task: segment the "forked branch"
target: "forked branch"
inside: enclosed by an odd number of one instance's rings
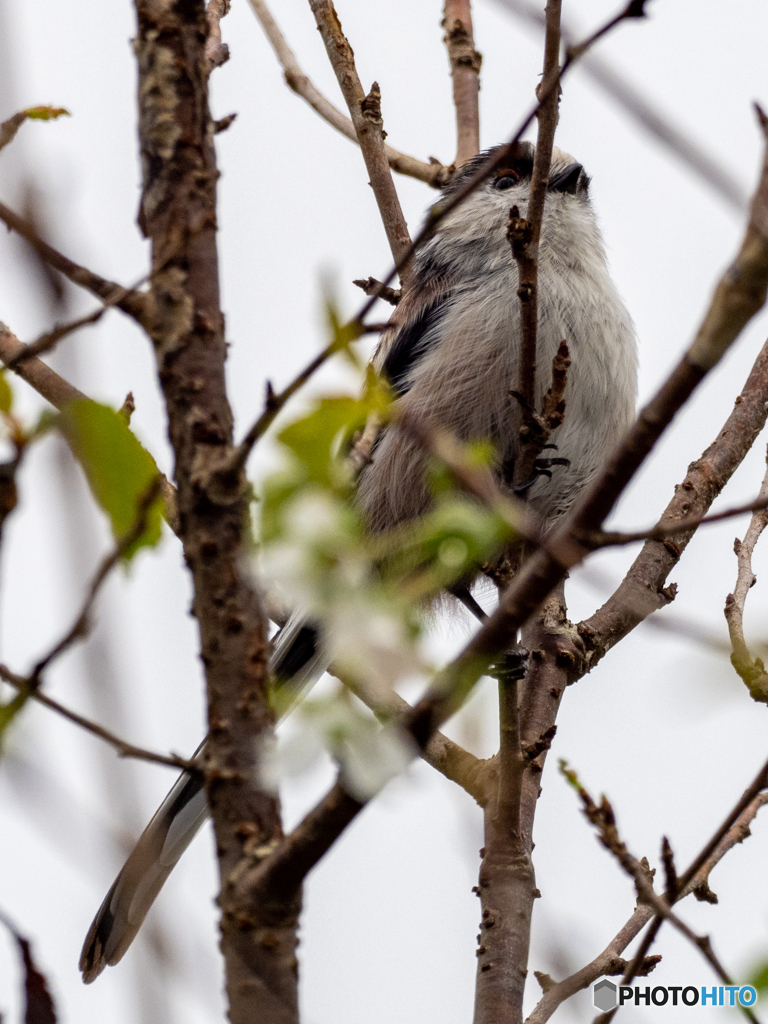
[[[300,67],[294,54],[275,21],[264,0],[248,0],[252,9],[273,49],[283,71],[286,83],[292,91],[302,98],[319,116],[353,143],[359,143],[352,119],[345,115],[319,91]],[[427,163],[401,152],[385,144],[384,150],[389,166],[393,171],[424,182],[435,189],[446,185],[452,176],[452,170],[433,158]]]

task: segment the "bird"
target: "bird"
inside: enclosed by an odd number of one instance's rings
[[[506,232],[512,206],[526,216],[535,154],[532,143],[521,142],[501,153],[503,146],[478,154],[458,169],[435,206],[437,212],[488,160],[497,158],[494,172],[445,217],[415,254],[399,300],[373,356],[373,368],[390,383],[399,412],[380,432],[360,474],[355,499],[369,531],[375,534],[418,519],[427,512],[433,499],[426,476],[427,454],[405,422],[409,419],[450,432],[461,441],[489,441],[494,453],[492,470],[501,491],[515,492],[514,468],[519,452],[520,402],[516,395],[521,337],[518,269]],[[590,178],[578,160],[554,148],[541,227],[538,261],[537,366],[547,368],[565,339],[571,356],[565,392],[565,417],[553,436],[558,452],[557,465],[525,482],[526,499],[546,530],[557,523],[599,471],[606,455],[634,418],[637,384],[637,348],[634,324],[608,272],[604,246],[590,197]],[[86,984],[124,956],[170,872],[208,817],[202,773],[183,772],[151,820],[102,903],[85,940],[79,965]],[[285,708],[327,669],[320,627],[297,615],[291,616],[274,641],[269,667]],[[483,613],[464,585],[456,594],[480,618]],[[545,372],[537,372],[537,408],[549,383]]]

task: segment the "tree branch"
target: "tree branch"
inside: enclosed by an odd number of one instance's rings
[[[525,1024],[543,1024],[551,1018],[558,1006],[577,992],[586,988],[601,976],[609,974],[625,973],[628,964],[619,956],[653,916],[653,911],[648,904],[639,903],[631,917],[603,951],[591,962],[547,991],[527,1019]],[[678,902],[706,885],[712,870],[732,848],[745,840],[750,834],[749,826],[759,811],[768,801],[768,793],[763,793],[755,797],[742,810],[705,861],[700,866],[684,887],[679,889],[674,902]],[[645,963],[635,975],[645,973]]]
[[[648,0],[630,0],[625,7],[577,45],[570,47],[567,51],[565,60],[550,90],[542,90],[537,102],[526,115],[509,142],[486,160],[456,191],[433,208],[423,227],[404,253],[400,261],[396,263],[382,283],[385,287],[390,284],[395,275],[406,267],[416,250],[430,239],[440,223],[459,206],[499,167],[505,164],[511,156],[523,135],[535,118],[542,104],[546,102],[553,90],[558,89],[562,80],[570,70],[596,42],[624,21],[644,17],[644,5]],[[355,319],[361,324],[375,302],[373,297],[362,308]]]
[[[0,360],[56,408],[60,410],[70,401],[88,400],[87,396],[72,385],[53,370],[37,358],[26,357],[20,362],[20,357],[26,352],[26,347],[16,337],[5,324],[0,323]]]
[[[665,147],[734,209],[741,213],[747,206],[748,198],[741,185],[719,161],[707,152],[680,127],[673,124],[665,114],[634,87],[610,64],[598,54],[589,54],[581,65],[583,74],[589,78],[640,127]],[[529,0],[498,0],[501,5],[518,18],[542,28],[545,26],[545,18],[540,5]],[[567,43],[574,38],[573,28],[562,22],[562,33]]]
[[[496,759],[485,760],[480,759],[438,731],[431,738],[425,749],[420,752],[423,760],[445,777],[456,784],[471,796],[482,808],[488,802],[493,788],[491,784],[496,768]],[[328,670],[383,722],[403,722],[413,707],[393,690],[385,693],[376,691],[342,675],[333,666]]]
[[[331,0],[309,0],[330,61],[350,113],[357,140],[362,153],[393,257],[402,277],[407,269],[407,253],[410,248],[410,237],[394,184],[384,148],[383,122],[381,112],[381,96],[377,82],[373,84],[370,92],[366,97],[356,70],[353,51],[343,32],[338,16]]]
[[[39,690],[30,688],[30,678],[17,675],[0,663],[0,678],[13,687],[23,696],[30,698],[47,707],[115,748],[121,757],[131,758],[193,772],[201,770],[200,765],[176,755],[163,755],[134,745],[125,741],[102,726],[73,711]]]
[[[582,801],[584,814],[597,830],[602,843],[616,859],[628,875],[634,879],[639,900],[649,905],[659,918],[669,922],[697,948],[712,967],[716,974],[729,987],[733,982],[713,950],[708,936],[698,935],[672,911],[670,904],[675,899],[672,895],[669,901],[655,892],[652,882],[652,875],[647,860],[640,861],[632,855],[619,835],[613,810],[607,798],[603,796],[598,807],[573,772],[564,768],[564,773],[577,790]],[[757,1019],[749,1008],[740,1005],[741,1010],[753,1024],[757,1024]]]
[[[475,49],[471,9],[471,0],[445,0],[442,26],[445,30],[444,41],[448,54],[452,80],[457,133],[457,149],[454,165],[458,168],[478,153],[480,149],[479,120],[479,75],[483,56]]]
[[[731,661],[737,672],[747,686],[754,699],[768,704],[768,675],[761,659],[752,659],[744,637],[743,624],[744,607],[748,592],[757,580],[752,571],[752,554],[760,536],[768,524],[768,470],[764,478],[752,518],[743,541],[735,540],[734,545],[738,566],[737,579],[733,594],[728,595],[725,605],[725,615],[732,647]]]
[[[768,414],[768,341],[766,341],[730,414],[716,438],[699,459],[692,463],[659,522],[659,528],[674,527],[683,521],[703,518],[741,463],[765,425]],[[647,541],[618,588],[603,606],[577,626],[587,648],[585,671],[595,666],[609,650],[649,615],[669,603],[674,598],[674,590],[664,588],[665,581],[693,536],[696,527],[692,524],[688,530],[663,539]]]
[[[33,247],[42,260],[76,284],[112,305],[116,306],[137,321],[141,322],[145,314],[146,295],[123,287],[100,276],[73,262],[42,240],[32,224],[16,214],[0,202],[0,218],[8,228],[17,232]]]
[[[588,544],[594,550],[612,546],[621,546],[643,540],[660,540],[696,529],[700,526],[713,524],[751,512],[764,511],[768,506],[768,494],[761,491],[756,499],[741,505],[735,506],[710,515],[690,516],[673,523],[661,521],[649,529],[633,532],[600,531],[591,536],[582,538],[583,542]]]
[[[205,57],[209,74],[217,67],[222,65],[228,60],[230,55],[228,45],[222,42],[220,21],[229,13],[231,0],[208,0],[206,11],[206,17],[208,24],[208,36],[205,46]]]
[[[286,83],[292,91],[302,98],[324,120],[352,142],[358,145],[358,138],[352,121],[323,96],[301,69],[294,54],[282,34],[264,0],[249,0],[250,5],[275,53],[284,74]],[[452,175],[452,170],[433,158],[427,163],[385,145],[384,150],[389,166],[393,171],[422,181],[436,189],[448,183]]]
[[[157,476],[139,500],[134,524],[102,561],[93,578],[78,616],[66,634],[43,656],[37,662],[29,678],[30,687],[34,688],[38,685],[43,671],[56,659],[68,650],[75,641],[87,636],[90,629],[90,614],[102,586],[114,568],[146,530],[148,513],[161,490],[160,480]]]
[[[276,842],[282,835],[278,798],[261,780],[259,753],[272,734],[273,718],[267,691],[267,622],[247,567],[249,544],[247,483],[241,473],[225,486],[212,472],[232,448],[232,414],[226,393],[224,321],[220,310],[216,237],[216,166],[205,54],[208,25],[203,0],[134,0],[139,25],[134,44],[138,63],[139,129],[143,176],[139,224],[152,246],[151,316],[146,318],[166,406],[178,491],[179,531],[193,584],[193,613],[198,621],[207,686],[209,735],[205,757],[206,793],[215,829],[220,883],[221,932],[231,1024],[296,1024],[298,1014],[295,948],[298,902],[277,920],[264,915],[245,919],[232,882],[253,851]]]

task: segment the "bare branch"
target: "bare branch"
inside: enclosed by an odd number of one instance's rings
[[[670,121],[669,117],[625,79],[611,64],[598,54],[592,53],[585,57],[580,66],[584,74],[595,82],[602,91],[651,136],[665,147],[734,209],[741,212],[747,207],[748,197],[742,186],[724,166],[690,137],[684,129]],[[497,0],[511,13],[530,24],[543,28],[546,22],[540,5],[529,0]],[[573,27],[562,24],[563,37],[569,42],[575,37]]]
[[[348,108],[365,163],[392,254],[402,277],[407,268],[410,237],[384,149],[380,91],[377,83],[373,83],[370,93],[366,96],[356,70],[353,51],[343,32],[338,16],[331,0],[310,0],[310,5],[326,48],[327,53]]]
[[[457,150],[454,164],[458,168],[478,153],[480,148],[479,117],[479,75],[483,56],[475,49],[471,9],[471,0],[445,0],[443,24],[445,31],[444,40],[448,53],[453,85],[453,96],[456,115],[457,139]]]
[[[200,766],[193,762],[175,755],[163,755],[129,743],[98,724],[73,711],[38,689],[30,689],[30,678],[19,676],[12,672],[4,665],[0,664],[0,678],[26,696],[47,707],[115,748],[121,757],[131,758],[193,772],[201,770]]]
[[[763,480],[752,518],[743,541],[736,540],[734,545],[738,566],[737,580],[733,593],[728,595],[725,605],[725,615],[732,647],[731,661],[734,667],[747,686],[754,699],[768,704],[768,675],[761,659],[753,659],[745,641],[743,627],[744,608],[747,594],[757,580],[752,571],[752,554],[760,536],[768,524],[768,470]]]
[[[106,312],[128,296],[148,280],[148,275],[143,275],[132,287],[117,290],[111,297],[91,313],[62,325],[57,325],[52,331],[44,333],[35,341],[26,345],[14,356],[6,362],[8,368],[14,370],[18,364],[51,351],[61,340],[82,327],[92,325],[98,322]]]
[[[222,464],[216,469],[216,475],[224,482],[234,479],[241,473],[253,448],[259,439],[264,435],[286,403],[317,371],[326,361],[339,351],[339,344],[334,340],[306,365],[281,392],[275,393],[272,389],[271,382],[267,382],[264,410],[239,444],[227,454]]]
[[[578,45],[569,48],[564,62],[550,90],[541,90],[538,100],[525,117],[508,143],[500,148],[495,155],[491,155],[463,185],[439,204],[439,208],[433,208],[430,216],[417,236],[383,281],[384,286],[390,284],[395,275],[407,266],[415,251],[433,235],[438,225],[487,179],[499,167],[504,165],[512,155],[522,136],[534,120],[540,108],[547,100],[552,91],[559,88],[563,78],[591,47],[605,35],[626,20],[642,17],[645,0],[632,0],[616,15],[611,18]],[[362,308],[355,319],[361,324],[376,299],[370,299]]]
[[[91,612],[102,586],[110,573],[145,530],[150,509],[161,490],[161,482],[158,476],[138,502],[135,520],[130,529],[103,560],[93,577],[79,614],[68,631],[36,664],[29,676],[19,676],[4,665],[0,665],[0,678],[17,689],[23,699],[32,698],[113,746],[123,756],[140,759],[181,769],[196,771],[200,770],[199,766],[175,755],[168,756],[152,752],[128,743],[106,729],[73,711],[41,692],[42,675],[52,662],[68,650],[76,641],[84,639],[89,634]]]
[[[673,527],[683,520],[699,519],[703,517],[741,463],[765,425],[768,414],[768,340],[760,352],[731,413],[714,441],[699,459],[692,463],[658,524],[660,528]],[[696,530],[692,525],[688,531],[661,539],[647,541],[619,587],[604,605],[577,627],[587,647],[586,665],[591,668],[617,643],[648,616],[671,601],[675,590],[664,588],[665,582]]]
[[[531,420],[535,405],[537,358],[538,294],[538,252],[542,220],[549,179],[554,137],[558,121],[560,32],[561,0],[546,0],[546,33],[542,82],[537,92],[542,98],[538,111],[538,135],[526,219],[520,218],[516,206],[511,210],[508,233],[518,270],[521,325],[521,340],[518,385],[522,409],[520,433],[521,449],[515,463],[514,483],[523,487],[531,477],[535,460],[541,451]]]
[[[768,505],[768,494],[761,489],[759,496],[751,502],[729,508],[710,515],[693,516],[681,519],[674,523],[661,521],[655,526],[645,531],[628,532],[601,531],[581,539],[595,549],[612,546],[619,546],[643,540],[660,540],[693,530],[703,525],[710,525],[751,512],[764,511]]]
[[[220,21],[229,13],[231,0],[208,0],[206,11],[206,16],[209,32],[204,53],[209,75],[217,67],[222,65],[228,60],[230,55],[228,46],[222,40]]]
[[[221,947],[226,966],[230,1021],[237,1024],[258,1020],[266,1024],[296,1024],[298,1013],[295,949],[298,902],[279,919],[243,921],[232,881],[256,850],[278,841],[282,834],[279,799],[259,778],[259,750],[272,734],[274,717],[267,692],[267,620],[247,562],[249,540],[247,487],[241,473],[224,487],[213,471],[232,446],[233,416],[226,389],[224,319],[220,304],[216,226],[217,170],[204,47],[209,30],[203,1],[134,0],[138,24],[134,45],[138,65],[139,135],[143,176],[139,223],[152,249],[151,322],[147,325],[166,407],[178,492],[180,536],[193,587],[193,606],[200,633],[200,656],[205,669],[209,734],[205,755],[205,788],[217,842]]]
[[[60,411],[69,401],[87,400],[87,396],[81,392],[40,360],[35,358],[27,358],[20,364],[17,359],[25,352],[25,347],[8,328],[5,324],[0,323],[0,359],[7,367],[11,367],[15,373],[29,384],[44,398]]]
[[[577,992],[586,988],[600,977],[608,974],[625,973],[627,965],[620,955],[653,917],[653,911],[648,904],[639,903],[631,917],[606,947],[595,959],[575,973],[549,989],[526,1020],[526,1024],[543,1024],[550,1019],[559,1005]],[[759,811],[768,801],[768,793],[762,793],[754,798],[742,811],[705,863],[701,866],[685,888],[676,898],[676,902],[686,897],[706,883],[712,870],[732,848],[745,840],[750,835],[749,826]],[[645,962],[635,976],[645,974],[647,966]]]
[[[420,752],[423,760],[474,798],[481,807],[485,805],[490,797],[491,777],[496,767],[494,759],[486,760],[480,759],[438,731],[431,738],[425,749]],[[393,690],[385,693],[360,684],[355,680],[340,674],[333,665],[328,671],[334,675],[383,722],[403,722],[413,708]]]
[[[602,844],[611,852],[628,875],[634,879],[639,899],[650,906],[659,918],[669,922],[699,950],[725,985],[733,985],[732,980],[713,951],[709,937],[695,934],[673,911],[667,899],[658,895],[653,888],[652,875],[647,860],[640,861],[632,855],[619,835],[613,810],[607,798],[603,795],[600,805],[596,804],[572,771],[564,768],[564,773],[577,790],[582,801],[584,813],[597,830]],[[740,1006],[747,1019],[757,1024],[757,1019],[748,1007]]]
[[[0,218],[8,227],[22,236],[35,250],[43,260],[70,280],[107,302],[116,306],[137,321],[141,321],[145,312],[146,296],[103,278],[70,260],[41,239],[33,225],[16,214],[0,202]]]
[[[365,279],[357,279],[352,282],[364,291],[366,295],[380,298],[394,306],[398,304],[402,294],[401,289],[394,289],[384,285],[372,277]]]
[[[285,81],[291,90],[305,100],[320,117],[352,142],[358,143],[357,135],[352,120],[336,108],[326,97],[321,94],[299,66],[295,56],[282,34],[264,0],[249,0],[250,5],[275,53],[284,73]],[[389,166],[393,171],[422,181],[435,188],[441,187],[449,182],[453,171],[433,158],[427,163],[385,145],[384,150]]]
[[[146,530],[148,516],[152,505],[161,492],[161,481],[158,475],[144,494],[139,499],[134,523],[109,554],[103,559],[90,584],[85,600],[77,617],[67,633],[43,656],[37,662],[29,678],[31,688],[38,686],[41,675],[51,662],[59,657],[69,649],[75,641],[83,638],[88,634],[90,627],[90,614],[102,586],[115,567]]]

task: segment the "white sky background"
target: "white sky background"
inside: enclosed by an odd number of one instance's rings
[[[657,863],[661,835],[669,835],[682,868],[704,843],[765,759],[765,709],[753,704],[726,660],[644,625],[565,695],[536,824],[537,905],[530,967],[561,976],[594,957],[631,914],[634,889],[598,844],[555,766],[566,756],[593,792],[611,796],[629,848]],[[213,115],[239,114],[234,126],[219,138],[221,279],[230,351],[228,374],[239,436],[260,410],[266,378],[282,386],[324,343],[319,284],[322,272],[333,274],[344,311],[352,314],[362,298],[351,278],[385,274],[389,255],[359,152],[291,94],[245,0],[236,0],[223,28],[233,59],[213,75]],[[120,862],[104,830],[140,827],[122,803],[118,776],[136,785],[142,818],[151,813],[172,779],[165,769],[122,762],[43,708],[31,707],[15,728],[0,766],[0,906],[29,937],[51,980],[62,1021],[200,1024],[222,1020],[214,909],[215,880],[210,833],[198,840],[164,891],[155,915],[171,937],[175,966],[164,1007],[153,986],[152,955],[139,945],[88,989],[75,969],[83,936]],[[389,787],[345,835],[308,881],[300,951],[303,1007],[306,1024],[466,1024],[473,1001],[480,814],[463,794],[422,765]],[[0,198],[19,207],[21,175],[30,171],[44,195],[54,241],[71,257],[126,284],[146,273],[148,251],[134,223],[139,193],[130,3],[29,1],[4,5],[0,63],[0,118],[39,102],[66,106],[74,116],[50,125],[28,123],[0,160]],[[576,70],[565,85],[558,142],[586,165],[615,280],[638,326],[641,400],[649,395],[690,340],[717,278],[735,251],[744,221],[631,124]],[[768,10],[753,0],[654,0],[648,21],[623,25],[600,50],[752,188],[762,151],[751,101],[768,101],[765,62]],[[130,574],[111,580],[91,648],[91,664],[107,701],[97,714],[135,741],[162,750],[192,751],[203,730],[202,679],[179,544],[169,533],[157,554],[142,554]],[[6,528],[2,565],[0,658],[21,671],[68,625],[80,596],[78,582],[109,542],[77,479],[75,505],[61,497],[61,450],[52,438],[35,450],[21,478],[21,505]],[[454,149],[453,113],[438,3],[338,0],[365,88],[379,80],[389,141],[404,151],[451,161]],[[715,438],[766,334],[766,315],[756,321],[675,424],[623,500],[613,521],[631,529],[654,521],[692,460]],[[133,427],[168,472],[172,466],[151,350],[139,330],[117,312],[64,344],[56,362],[88,394],[119,407],[129,388],[137,399]],[[767,821],[758,819],[749,842],[729,855],[711,878],[720,905],[684,903],[682,916],[710,934],[725,964],[741,977],[768,948]],[[530,102],[541,64],[540,43],[490,0],[477,1],[474,33],[483,56],[482,145],[508,138]],[[681,591],[668,617],[682,616],[726,638],[722,607],[735,578],[732,538],[747,526],[743,520],[700,531],[673,576]],[[0,234],[0,317],[25,341],[50,325],[52,315],[18,240]],[[342,103],[307,4],[285,0],[273,11],[304,69],[329,96]],[[655,984],[715,984],[707,965],[665,928]],[[493,686],[485,680],[471,708],[452,725],[453,734],[486,755],[493,750]],[[83,680],[88,665],[78,650],[50,672],[50,693],[96,715]],[[17,968],[11,942],[0,932],[0,1012],[19,1020]],[[328,771],[286,785],[285,814],[292,823],[327,786]],[[752,498],[763,474],[761,441],[726,490],[725,505]],[[767,609],[766,546],[755,557],[759,581],[748,602],[747,628],[760,638]],[[407,220],[414,230],[435,194],[420,182],[397,178]],[[568,590],[573,619],[589,614],[607,593],[577,578]],[[616,8],[607,0],[565,3],[567,15],[590,29]],[[467,624],[436,629],[435,655],[447,657],[466,637]],[[634,554],[626,549],[591,562],[618,582]],[[584,992],[556,1020],[591,1021],[591,997]],[[626,1021],[675,1020],[675,1009],[625,1011]],[[44,404],[20,382],[17,400],[30,417]],[[76,538],[80,577],[61,552],[66,536]],[[685,1020],[724,1020],[727,1011],[688,1009]],[[313,385],[327,391],[345,377],[330,366]],[[92,308],[90,299],[74,296],[77,311]],[[128,708],[121,720],[114,687]],[[253,476],[268,460],[252,459]]]

